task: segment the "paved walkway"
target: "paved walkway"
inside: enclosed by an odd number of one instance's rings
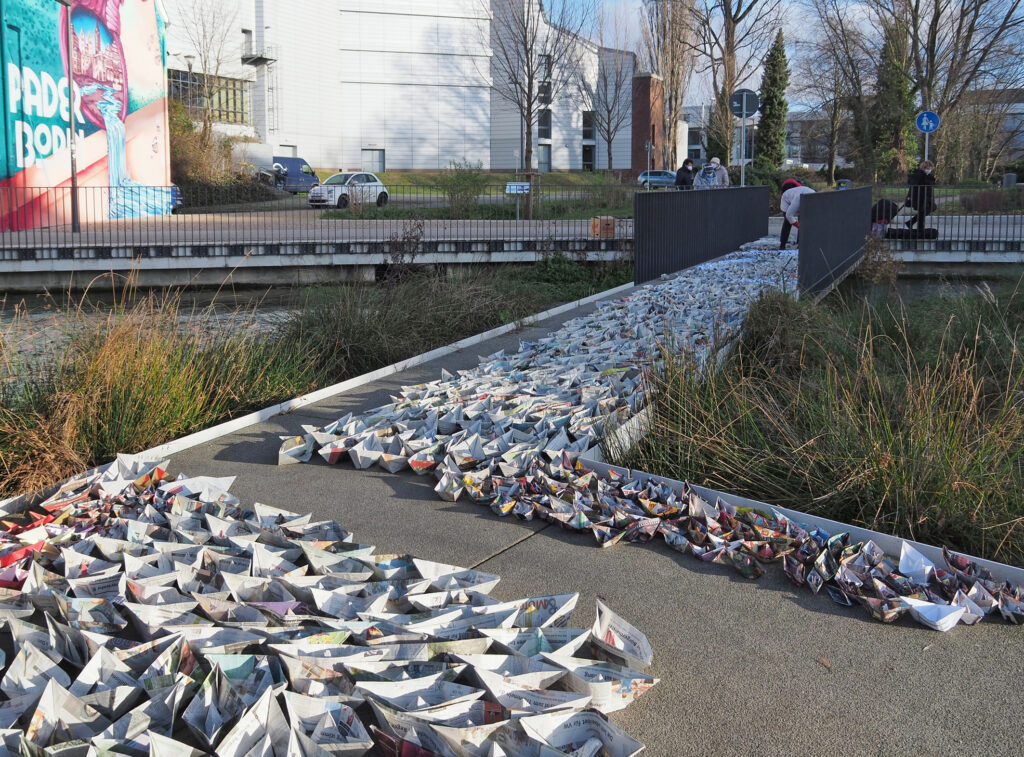
[[[590,535],[573,534],[544,523],[497,518],[485,507],[439,501],[432,490],[435,479],[323,464],[316,455],[312,463],[277,467],[278,435],[298,433],[301,423],[321,425],[348,411],[364,410],[386,403],[399,387],[439,377],[441,369],[470,368],[482,356],[542,335],[588,309],[582,309],[427,364],[174,456],[171,472],[239,476],[231,491],[241,498],[338,519],[361,543],[375,544],[378,552],[408,553],[500,574],[502,579],[493,595],[501,600],[545,592],[580,591],[574,625],[591,625],[595,596],[605,597],[613,608],[649,636],[656,655],[650,672],[662,679],[658,686],[614,718],[657,757],[687,754],[888,755],[904,751],[915,754],[1020,754],[1021,685],[1024,674],[1024,630],[994,620],[942,634],[921,628],[907,618],[887,627],[870,619],[860,608],[844,608],[789,584],[778,569],[751,583],[732,571],[669,550],[661,543],[598,549]]]

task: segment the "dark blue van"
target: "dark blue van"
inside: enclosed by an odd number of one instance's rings
[[[301,192],[308,192],[311,187],[319,185],[320,180],[308,163],[303,158],[280,156],[274,156],[274,161],[275,187],[294,194]]]

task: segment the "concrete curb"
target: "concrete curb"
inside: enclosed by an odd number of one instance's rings
[[[455,352],[465,348],[514,331],[521,326],[539,322],[592,302],[615,296],[636,287],[629,283],[527,317],[519,321],[501,326],[381,368],[376,370],[225,422],[138,453],[142,455],[163,458],[227,435],[277,416],[293,412],[301,408]]]

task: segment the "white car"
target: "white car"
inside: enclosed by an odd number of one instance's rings
[[[334,207],[342,209],[352,204],[375,204],[379,207],[386,206],[389,197],[387,189],[377,176],[371,173],[339,173],[331,176],[319,186],[312,187],[308,194],[308,205],[316,207]]]

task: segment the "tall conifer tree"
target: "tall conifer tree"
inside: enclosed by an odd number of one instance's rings
[[[786,155],[786,139],[787,135],[786,122],[788,107],[785,95],[789,80],[789,71],[785,49],[783,31],[779,28],[775,41],[765,60],[760,95],[760,109],[761,117],[759,123],[753,163],[757,168],[776,169],[783,165]]]
[[[869,113],[872,124],[873,148],[878,180],[886,182],[902,181],[908,167],[908,154],[914,139],[915,100],[913,83],[909,75],[911,59],[907,31],[902,23],[896,22],[886,26],[877,71],[875,94]]]

